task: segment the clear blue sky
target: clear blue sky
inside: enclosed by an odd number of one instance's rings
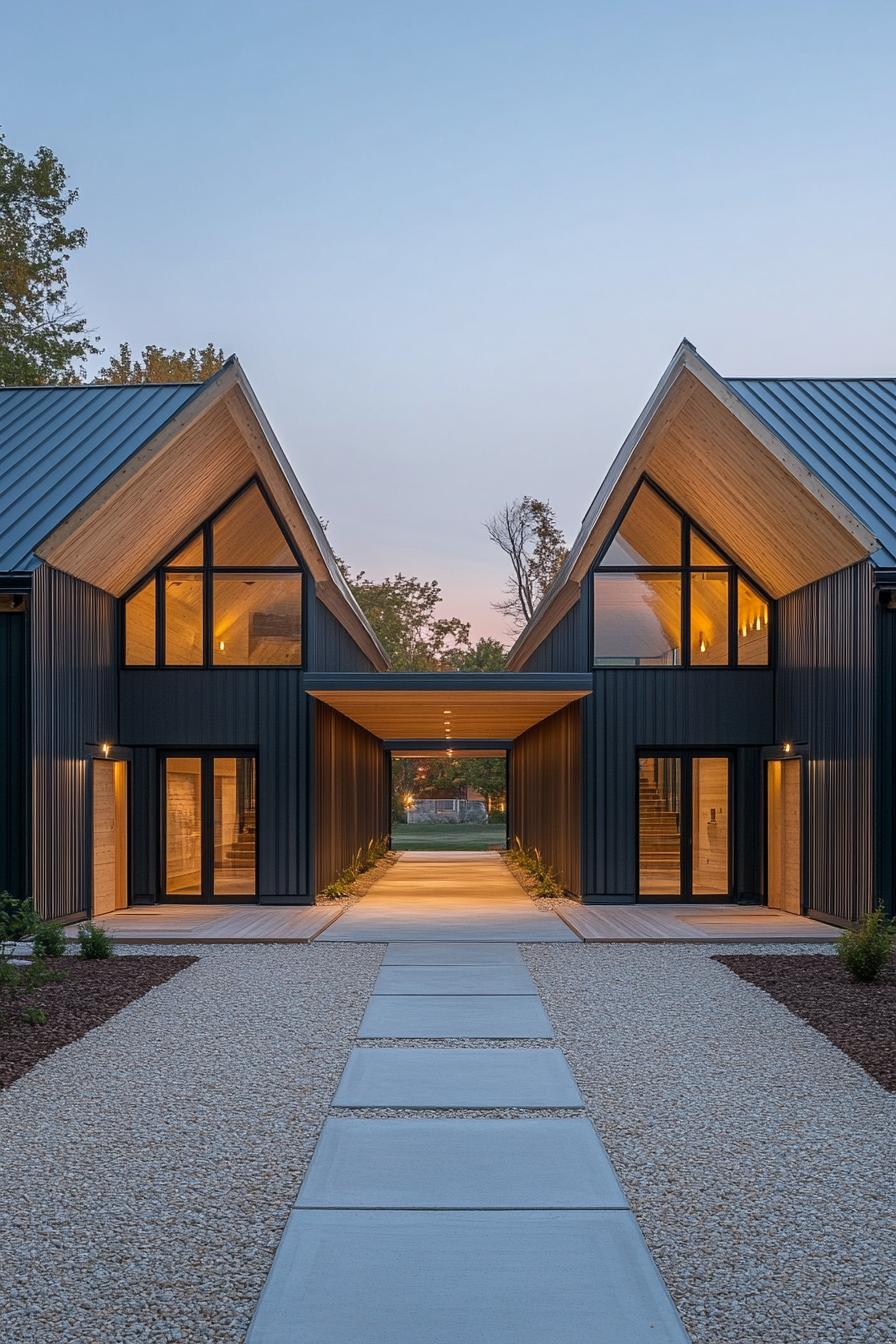
[[[447,613],[472,617],[477,634],[502,630],[489,606],[504,573],[480,522],[514,493],[550,497],[571,536],[620,442],[683,334],[724,374],[896,374],[896,188],[894,182],[896,6],[886,2],[586,3],[572,0],[325,0],[313,3],[28,3],[4,11],[0,68],[0,119],[14,148],[53,147],[81,192],[77,219],[89,228],[88,247],[72,266],[73,294],[109,349],[124,341],[182,346],[213,340],[239,355],[338,551],[376,576],[399,569],[442,581]]]

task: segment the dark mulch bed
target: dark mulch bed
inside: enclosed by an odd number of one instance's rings
[[[896,1091],[896,961],[891,961],[870,985],[853,982],[837,957],[822,955],[720,955],[716,958],[746,980],[764,990],[829,1039],[887,1090]]]
[[[115,955],[108,959],[54,958],[47,965],[63,974],[63,979],[46,984],[12,1006],[0,1024],[0,1087],[7,1086],[57,1049],[78,1039],[91,1029],[104,1023],[122,1008],[197,960],[191,956],[135,956]],[[21,1009],[24,1005],[41,1007],[47,1014],[47,1024],[33,1026],[21,1020]]]

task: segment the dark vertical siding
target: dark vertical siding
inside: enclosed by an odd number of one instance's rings
[[[117,613],[115,600],[104,592],[43,564],[34,574],[32,598],[33,893],[36,906],[43,916],[61,918],[89,909],[91,835],[88,746],[104,741],[117,742]]]
[[[315,797],[314,812],[314,850],[316,862],[315,891],[319,892],[350,864],[359,849],[365,848],[370,840],[383,837],[389,830],[389,792],[388,759],[379,740],[323,702],[313,702],[313,720]]]
[[[735,895],[751,899],[759,896],[761,842],[759,748],[773,742],[773,674],[770,669],[730,670],[608,669],[595,671],[592,702],[585,714],[584,873],[585,900],[633,899],[636,888],[636,759],[639,748],[733,748],[736,827]]]
[[[875,802],[874,821],[875,843],[875,903],[882,902],[891,915],[896,909],[896,855],[893,850],[896,833],[896,611],[875,605],[875,719],[876,725],[875,748]]]
[[[874,626],[873,567],[867,562],[839,572],[779,601],[777,611],[776,742],[788,740],[806,748],[808,765],[806,876],[810,909],[847,921],[858,919],[873,903]]]
[[[31,852],[30,741],[30,621],[27,612],[0,613],[0,891],[7,890],[17,897],[26,898],[31,895]]]
[[[511,839],[518,837],[523,846],[538,848],[566,890],[576,896],[581,896],[581,755],[582,725],[580,702],[574,702],[541,722],[516,739],[510,752],[510,808]]]
[[[134,748],[133,895],[134,900],[154,899],[159,891],[158,853],[159,749],[251,747],[258,752],[258,888],[261,901],[311,900],[308,834],[309,797],[303,769],[307,747],[306,700],[300,671],[293,669],[224,669],[202,670],[126,669],[121,672],[121,744]]]
[[[551,631],[518,670],[528,672],[579,671],[588,670],[590,665],[587,648],[587,612],[581,598]]]
[[[327,607],[318,599],[312,585],[306,579],[306,638],[305,665],[309,671],[328,671],[367,672],[376,670],[370,660],[357,645],[346,630]]]

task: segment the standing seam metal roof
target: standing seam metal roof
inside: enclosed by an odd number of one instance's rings
[[[0,572],[32,570],[40,563],[33,549],[173,416],[199,391],[203,384],[146,385],[0,388]]]
[[[881,547],[870,556],[875,565],[896,566],[896,379],[728,379],[724,381],[738,397],[816,475],[876,537]]]

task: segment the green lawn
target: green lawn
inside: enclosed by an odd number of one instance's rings
[[[392,849],[397,850],[434,851],[439,850],[484,850],[494,847],[504,848],[506,841],[506,834],[504,826],[463,823],[430,824],[424,823],[410,825],[396,822],[392,829]]]

